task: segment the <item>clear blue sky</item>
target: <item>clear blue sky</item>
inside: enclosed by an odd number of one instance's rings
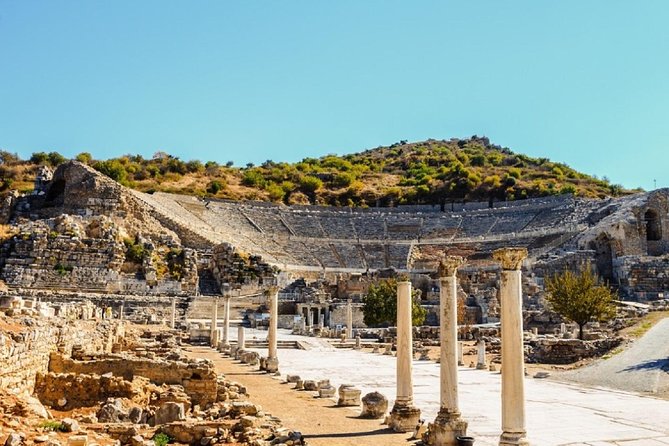
[[[387,0],[287,1],[0,0],[0,148],[28,157],[34,151],[58,151],[70,157],[87,150],[100,159],[134,152],[149,156],[160,149],[185,159],[233,161],[238,165],[266,160],[289,161],[331,153],[349,153],[398,141],[485,135],[496,143],[533,156],[548,157],[629,187],[669,186],[669,1],[661,0],[392,1]]]

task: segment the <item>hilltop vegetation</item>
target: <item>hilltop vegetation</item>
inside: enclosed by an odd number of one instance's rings
[[[250,163],[243,167],[235,167],[232,162],[221,164],[216,162],[184,161],[163,152],[158,152],[150,160],[138,155],[128,155],[106,160],[96,160],[88,153],[80,153],[76,158],[124,185],[147,192],[159,191],[237,200],[246,199],[282,202],[289,204],[318,204],[340,206],[387,206],[397,204],[439,204],[453,201],[510,200],[569,193],[584,197],[617,196],[631,192],[618,185],[610,184],[608,180],[583,174],[562,163],[554,162],[546,158],[532,158],[492,144],[486,138],[474,136],[468,139],[434,140],[412,143],[402,141],[387,147],[381,147],[343,156],[329,155],[319,158],[306,158],[296,163],[267,161],[258,167]],[[35,172],[40,165],[56,166],[66,160],[56,152],[32,154],[30,160],[22,160],[16,155],[0,151],[0,192],[7,189],[30,190]]]

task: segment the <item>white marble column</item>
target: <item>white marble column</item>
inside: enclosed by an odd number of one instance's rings
[[[213,348],[217,348],[218,336],[217,330],[218,312],[218,298],[214,297],[216,298],[212,298],[212,315],[210,335],[210,344]]]
[[[241,350],[245,348],[245,330],[243,326],[239,324],[238,328],[237,341],[237,350]]]
[[[277,340],[278,316],[278,287],[274,286],[269,288],[269,303],[270,315],[268,333],[268,355],[265,370],[270,373],[276,373],[278,369]]]
[[[229,339],[229,330],[230,316],[230,312],[231,296],[225,296],[224,299],[225,303],[224,310],[223,337],[222,341],[223,347],[222,345],[223,350],[229,350],[230,346]]]
[[[464,348],[463,343],[464,342],[460,341],[458,343],[458,366],[464,366]]]
[[[479,339],[477,346],[477,362],[476,369],[482,370],[487,368],[486,361],[486,345],[484,339]]]
[[[171,318],[171,322],[170,325],[173,330],[175,328],[176,314],[176,298],[172,298]]]
[[[501,297],[501,323],[502,391],[501,395],[502,403],[502,432],[499,443],[500,446],[530,445],[526,437],[525,416],[524,365],[521,268],[522,262],[527,256],[527,250],[523,248],[506,248],[496,250],[493,254],[494,259],[502,263],[502,267],[500,291]]]
[[[349,298],[347,302],[347,331],[346,335],[348,339],[352,339],[353,337],[353,318],[352,303],[352,299]]]
[[[122,303],[120,307],[119,314],[119,320],[123,321],[124,319],[124,304]]]
[[[466,435],[467,422],[461,419],[461,415],[459,410],[457,368],[458,363],[457,316],[457,281],[456,276],[457,270],[464,262],[463,257],[448,256],[441,261],[439,269],[440,283],[440,403],[440,409],[434,422],[428,426],[428,444],[438,446],[456,446],[458,442],[457,437]]]
[[[324,329],[325,321],[325,316],[323,312],[322,314],[320,309],[319,312],[319,321],[318,326],[320,330],[322,330]]]
[[[397,356],[396,367],[397,393],[394,405],[390,414],[389,426],[396,432],[405,432],[414,430],[420,418],[420,409],[413,406],[412,363],[413,359],[412,330],[412,324],[411,311],[412,307],[411,290],[411,282],[401,280],[398,284],[397,295]]]
[[[308,306],[307,309],[308,310],[307,315],[307,325],[308,329],[311,329],[313,325],[313,315],[312,311],[311,306]]]

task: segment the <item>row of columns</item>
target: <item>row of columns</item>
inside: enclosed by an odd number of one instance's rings
[[[522,310],[521,264],[528,254],[526,248],[507,248],[496,250],[492,257],[502,265],[500,292],[501,298],[502,392],[502,431],[499,446],[527,446],[525,423],[524,368]],[[428,444],[435,446],[454,446],[458,444],[457,437],[466,435],[467,422],[462,419],[459,408],[457,370],[462,353],[457,337],[457,270],[465,261],[460,257],[448,256],[439,265],[440,284],[440,411],[428,428]],[[419,421],[420,411],[413,403],[412,362],[413,358],[411,281],[398,282],[397,297],[397,376],[396,399],[389,418],[389,426],[399,432],[413,430]],[[268,356],[266,360],[265,370],[271,373],[278,372],[277,339],[278,311],[278,287],[272,285],[269,289],[269,305]],[[229,324],[229,298],[227,298],[224,316],[224,342],[226,342]],[[352,305],[349,299],[347,311],[347,333],[352,333]],[[212,322],[212,341],[217,321],[217,306],[215,301]],[[239,338],[243,344],[243,327],[239,326]]]
[[[214,298],[212,301],[212,317],[210,335],[210,341],[212,346],[218,346],[219,342],[223,342],[223,348],[230,347],[229,340],[230,305],[231,297],[229,296],[224,296],[223,319],[222,339],[219,339],[218,324],[218,308],[219,298]]]
[[[525,422],[524,369],[521,272],[522,261],[527,257],[527,250],[523,248],[507,248],[496,250],[492,257],[502,265],[500,292],[501,297],[502,393],[502,432],[499,442],[500,446],[527,446]],[[439,269],[440,283],[440,409],[433,423],[428,424],[427,443],[434,446],[454,446],[458,444],[457,437],[466,435],[467,422],[461,418],[458,397],[457,367],[461,354],[458,350],[457,327],[457,269],[465,262],[461,257],[449,256],[441,261]],[[397,299],[397,395],[390,417],[390,427],[399,432],[413,430],[417,424],[420,416],[420,410],[413,406],[412,363],[411,282],[398,282]]]

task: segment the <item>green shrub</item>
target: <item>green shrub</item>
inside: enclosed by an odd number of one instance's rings
[[[162,433],[157,433],[153,438],[153,439],[155,446],[164,446],[168,444],[172,439],[172,438],[167,435],[167,434],[160,432]]]
[[[47,431],[53,431],[64,432],[66,431],[65,427],[62,422],[59,421],[49,420],[41,423],[40,426],[43,429]]]
[[[137,243],[135,240],[129,239],[124,239],[124,244],[126,247],[126,260],[133,263],[142,264],[144,259],[147,254],[145,247],[141,243]]]

